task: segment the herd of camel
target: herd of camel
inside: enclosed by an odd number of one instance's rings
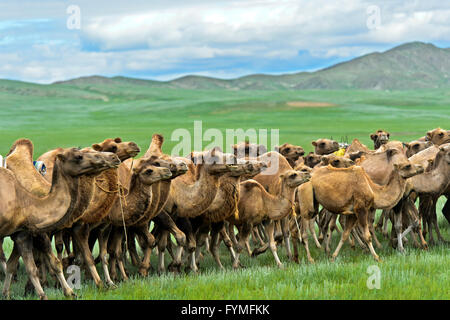
[[[9,236],[13,242],[13,249],[8,259],[0,251],[0,263],[5,273],[3,296],[9,297],[11,283],[15,278],[21,256],[29,279],[27,284],[42,300],[47,298],[43,289],[49,274],[57,280],[66,296],[75,296],[65,277],[63,270],[73,263],[82,266],[98,287],[115,287],[114,281],[127,279],[126,262],[136,265],[141,276],[149,275],[152,249],[158,254],[157,273],[167,271],[164,263],[166,248],[171,257],[169,271],[180,272],[183,266],[192,272],[198,272],[198,264],[207,252],[211,253],[219,268],[223,269],[219,253],[220,243],[224,243],[230,254],[233,268],[241,268],[240,255],[244,250],[253,257],[270,249],[278,266],[284,267],[277,254],[277,246],[284,246],[289,259],[299,262],[299,244],[303,243],[308,261],[314,262],[309,250],[308,238],[312,237],[316,246],[330,253],[332,232],[341,233],[341,238],[331,258],[335,259],[347,240],[353,248],[357,244],[379,261],[374,247],[382,247],[374,230],[379,230],[397,250],[404,251],[403,242],[425,249],[434,242],[433,231],[443,241],[437,222],[436,203],[441,195],[447,196],[447,201],[442,211],[446,219],[450,222],[450,131],[437,128],[426,133],[424,137],[408,143],[390,140],[389,132],[379,130],[370,136],[374,143],[373,151],[356,139],[348,146],[329,139],[312,141],[315,151],[305,155],[303,147],[286,143],[269,152],[261,145],[242,142],[233,146],[234,154],[225,153],[219,148],[201,152],[192,152],[188,157],[172,157],[162,152],[163,137],[155,133],[143,158],[134,159],[141,150],[135,142],[124,142],[121,138],[107,139],[88,148],[59,148],[43,154],[38,160],[45,164],[47,171],[44,175],[33,165],[33,143],[27,139],[16,140],[6,158],[6,165],[0,169],[0,239]],[[375,224],[375,209],[384,210]],[[98,257],[93,256],[93,247],[98,242]],[[101,264],[104,280],[99,275],[96,264]],[[54,237],[56,255],[51,245]],[[392,225],[390,236],[388,230],[389,220]]]

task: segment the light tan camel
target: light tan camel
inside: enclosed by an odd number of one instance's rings
[[[0,232],[2,236],[11,235],[15,243],[12,253],[8,261],[7,270],[3,292],[4,296],[9,296],[9,290],[13,274],[17,269],[20,256],[22,256],[25,266],[36,292],[42,300],[47,298],[42,288],[37,274],[37,270],[34,260],[32,247],[33,243],[32,234],[42,237],[43,246],[39,248],[46,256],[49,263],[61,284],[66,296],[72,296],[73,292],[65,280],[61,263],[53,254],[49,239],[45,233],[58,229],[65,225],[77,208],[79,200],[79,177],[88,174],[95,174],[119,164],[117,157],[113,158],[101,154],[97,152],[85,153],[75,148],[70,149],[63,149],[61,153],[57,153],[53,171],[52,186],[47,196],[37,197],[24,188],[17,180],[14,173],[7,169],[0,168],[0,219],[1,223]]]
[[[280,220],[289,215],[294,213],[294,195],[296,187],[303,183],[307,182],[310,177],[308,173],[302,173],[292,170],[280,175],[281,185],[277,195],[273,195],[266,191],[261,184],[254,180],[249,180],[245,181],[240,184],[240,197],[238,205],[239,214],[239,218],[232,216],[227,221],[237,226],[239,231],[239,246],[233,267],[237,269],[238,265],[240,252],[245,245],[248,244],[248,237],[253,225],[259,224],[265,219],[270,219],[266,227],[266,231],[268,238],[268,244],[265,246],[270,248],[277,264],[281,268],[282,264],[277,254],[276,244],[274,238],[274,221]],[[261,252],[268,248],[260,248]]]
[[[315,154],[320,155],[324,155],[332,153],[339,150],[339,143],[336,141],[328,139],[319,139],[317,140],[312,142],[313,147],[314,145],[315,150]]]
[[[296,163],[299,159],[303,159],[302,157],[305,153],[304,149],[300,146],[293,145],[288,143],[283,143],[285,144],[275,147],[275,151],[279,152],[280,154],[284,156],[291,166],[293,168],[295,167]]]
[[[376,150],[380,148],[380,147],[388,142],[390,137],[390,133],[386,131],[379,129],[381,130],[378,130],[374,133],[370,135],[371,140],[374,142],[374,149]]]

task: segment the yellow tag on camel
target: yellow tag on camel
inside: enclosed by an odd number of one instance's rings
[[[346,149],[344,148],[343,148],[339,149],[340,150],[334,152],[335,155],[337,156],[341,156],[341,157],[345,155],[345,153]]]

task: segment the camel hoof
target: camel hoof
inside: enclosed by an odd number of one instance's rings
[[[111,282],[106,284],[108,285],[107,286],[108,290],[114,290],[118,288],[118,287],[115,283]]]
[[[424,243],[422,246],[423,250],[428,250],[429,248],[427,243]]]
[[[43,294],[45,295],[40,296],[40,300],[49,300],[47,296],[48,295]]]
[[[140,267],[138,271],[138,272],[142,277],[146,277],[148,276],[148,272],[147,268],[144,267]]]
[[[280,270],[285,270],[285,266],[283,264],[279,264],[278,267]]]
[[[312,258],[307,260],[310,262],[308,263],[315,264],[315,260]]]

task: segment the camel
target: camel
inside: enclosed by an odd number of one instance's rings
[[[108,215],[106,221],[112,225],[112,229],[108,245],[108,251],[110,254],[110,261],[111,275],[114,279],[116,273],[115,268],[117,263],[123,279],[127,281],[128,277],[125,271],[122,250],[122,239],[126,226],[133,225],[142,218],[149,209],[152,202],[152,189],[151,185],[158,181],[167,179],[171,177],[171,172],[167,167],[154,166],[154,161],[163,161],[154,156],[149,158],[142,158],[137,160],[131,172],[131,177],[129,185],[127,188],[128,194],[122,198],[116,199],[115,203]]]
[[[319,164],[321,160],[321,156],[316,154],[312,152],[311,152],[306,156],[304,158],[304,164],[311,168],[313,168],[318,164]]]
[[[162,152],[162,147],[164,140],[163,136],[159,134],[154,134],[148,149],[143,157],[156,157],[163,160],[164,163],[159,163],[160,167],[167,163],[166,167],[171,170],[172,176],[168,179],[162,180],[157,182],[152,185],[152,202],[146,215],[134,225],[128,228],[131,241],[128,241],[130,256],[134,265],[139,266],[139,272],[142,276],[146,276],[150,267],[150,257],[154,239],[153,233],[156,234],[158,247],[158,272],[161,273],[164,269],[164,255],[168,240],[169,232],[173,234],[180,246],[185,244],[186,238],[185,234],[178,228],[170,216],[166,213],[161,211],[165,205],[169,197],[171,181],[175,178],[186,173],[188,169],[185,162],[175,159]],[[140,261],[136,248],[134,239],[135,235],[139,237],[139,242],[144,254],[142,261]],[[156,226],[154,232],[149,233],[149,225],[152,219]]]
[[[406,156],[409,158],[413,156],[415,154],[432,146],[433,145],[431,141],[422,141],[416,140],[408,143],[407,151],[406,152]]]
[[[373,182],[363,168],[358,166],[354,166],[347,168],[335,168],[330,166],[319,168],[313,174],[311,180],[311,185],[313,189],[314,200],[321,204],[324,208],[333,213],[347,215],[345,227],[340,241],[335,251],[332,256],[332,262],[337,257],[343,244],[347,239],[357,219],[359,224],[363,229],[363,239],[368,247],[374,259],[379,262],[379,258],[374,249],[371,240],[371,235],[368,225],[368,213],[370,209],[385,209],[394,207],[402,198],[406,188],[406,179],[423,172],[423,168],[406,162],[402,164],[394,164],[394,169],[390,175],[387,185],[380,186]]]
[[[319,139],[317,140],[312,142],[313,147],[314,145],[315,150],[315,154],[320,155],[324,155],[329,154],[335,152],[339,150],[339,143],[336,141],[328,139]]]
[[[446,193],[449,187],[450,175],[450,143],[446,143],[438,147],[434,146],[426,149],[412,156],[409,160],[413,163],[417,163],[424,164],[432,162],[428,171],[418,176],[410,179],[412,188],[421,199],[419,209],[419,211],[424,219],[427,223],[430,242],[433,243],[432,227],[434,224],[434,227],[440,240],[444,241],[438,228],[435,207],[437,199],[442,195]]]
[[[302,173],[292,170],[290,170],[279,176],[281,181],[279,192],[275,195],[270,194],[260,183],[255,180],[249,180],[245,181],[240,184],[240,198],[238,203],[239,217],[232,216],[227,219],[232,224],[238,226],[239,232],[239,245],[233,265],[234,269],[238,267],[240,251],[248,243],[248,239],[252,226],[260,223],[265,219],[270,219],[266,227],[266,232],[268,236],[268,244],[263,248],[257,249],[253,254],[258,254],[258,251],[263,252],[269,247],[274,257],[278,267],[282,268],[283,266],[278,256],[276,245],[274,238],[274,221],[280,220],[294,213],[294,195],[296,187],[308,181],[310,177],[309,173]]]
[[[390,137],[390,133],[386,131],[379,129],[381,130],[378,130],[374,133],[370,135],[371,140],[373,140],[374,144],[374,150],[376,150],[380,148],[380,147],[388,142]]]
[[[80,255],[97,287],[102,288],[103,283],[97,271],[90,247],[88,243],[89,235],[94,228],[99,228],[102,230],[108,227],[104,221],[118,197],[121,189],[119,180],[118,171],[124,167],[122,163],[118,169],[114,168],[104,171],[90,182],[91,188],[87,186],[83,189],[85,194],[91,192],[92,196],[90,200],[86,201],[80,219],[72,225],[67,226],[66,235],[66,240],[72,237],[74,246],[77,251]],[[93,144],[91,148],[86,148],[82,150],[87,152],[93,150],[100,152],[114,153],[122,162],[131,157],[134,157],[141,151],[135,142],[123,142],[121,138],[114,139],[106,139],[100,143]],[[107,268],[108,264],[106,257],[101,260],[106,283],[110,288],[115,288],[115,284],[111,279]],[[63,233],[55,234],[55,243],[58,255],[62,257],[63,243]],[[102,257],[106,256],[106,239],[99,238],[99,246]],[[46,153],[42,160],[51,166],[52,151]],[[65,246],[70,259],[70,244],[68,241]]]
[[[265,153],[267,153],[267,149],[264,145],[260,144],[257,144],[249,143],[249,141],[244,141],[246,142],[241,142],[237,144],[235,144],[231,146],[233,150],[234,154],[237,158],[250,157],[248,156],[255,157],[259,156]]]
[[[444,130],[440,128],[436,128],[427,132],[426,137],[427,141],[431,141],[434,145],[440,145],[445,144],[450,142],[450,130]]]
[[[316,236],[314,228],[314,219],[307,219],[305,214],[301,215],[300,212],[314,212],[313,217],[319,208],[313,206],[307,209],[308,204],[313,204],[313,194],[310,181],[301,185],[297,188],[296,197],[296,211],[299,215],[291,220],[290,226],[292,234],[294,249],[294,255],[293,260],[298,263],[299,262],[298,255],[298,241],[301,240],[305,248],[307,255],[308,262],[314,263],[314,259],[311,257],[309,249],[308,238],[306,232],[308,229],[312,235],[317,247],[322,248]],[[325,166],[330,165],[337,168],[347,168],[355,164],[352,160],[332,154],[324,156],[321,156],[321,161],[314,169],[310,170],[311,175],[314,172],[315,168],[319,168]],[[319,224],[319,227],[324,230],[328,229],[330,224],[330,230],[327,234],[331,237],[331,233],[335,224],[335,218],[333,221],[329,221],[326,225]],[[324,217],[328,213],[326,209],[322,209],[321,213]],[[301,234],[303,234],[303,238],[301,238]]]
[[[300,146],[296,146],[288,143],[283,144],[283,145],[275,147],[275,151],[279,152],[280,154],[284,156],[291,166],[293,168],[295,167],[296,163],[299,159],[302,159],[302,157],[305,153],[304,149]]]
[[[191,223],[196,226],[197,258],[200,253],[200,248],[204,243],[209,231],[211,230],[211,242],[210,251],[220,269],[224,269],[219,257],[219,236],[226,234],[224,227],[224,223],[231,215],[235,215],[235,218],[239,219],[238,204],[240,197],[240,190],[239,186],[240,180],[244,175],[247,180],[258,174],[268,166],[264,162],[238,159],[237,170],[226,174],[220,177],[218,190],[215,199],[205,212]],[[231,240],[227,236],[224,240],[234,262],[236,256],[233,249]]]
[[[195,261],[195,240],[189,218],[194,218],[202,214],[213,202],[219,186],[219,180],[220,176],[237,168],[235,164],[236,158],[234,155],[222,153],[218,147],[211,150],[202,152],[192,152],[188,158],[176,158],[185,162],[188,168],[188,172],[172,180],[170,187],[169,198],[163,209],[171,216],[182,231],[186,234],[188,241],[187,251],[189,252],[191,258],[190,269],[194,272],[198,271]],[[183,247],[179,245],[176,256],[171,265],[175,269],[181,268],[181,256],[183,251]]]
[[[57,154],[53,169],[52,185],[48,194],[43,197],[36,196],[24,188],[19,182],[13,172],[8,169],[0,168],[0,218],[1,222],[0,235],[5,236],[10,235],[16,244],[7,264],[7,273],[4,284],[3,295],[8,297],[12,277],[18,266],[20,256],[22,256],[25,266],[36,292],[41,299],[47,298],[40,284],[33,256],[32,248],[33,240],[31,234],[41,237],[43,241],[40,249],[46,256],[48,263],[52,268],[62,286],[66,296],[73,296],[73,292],[65,281],[61,262],[53,256],[49,238],[45,233],[56,230],[65,225],[77,208],[79,200],[79,181],[81,175],[95,174],[112,167],[117,167],[119,163],[118,157],[112,158],[107,154],[103,155],[98,152],[84,153],[74,147]]]
[[[374,151],[369,149],[366,145],[362,144],[359,140],[355,138],[347,149],[344,156],[347,157],[352,158],[353,161],[354,160],[359,157],[363,154],[373,153]],[[353,154],[358,153],[359,151],[360,153],[353,157],[353,158],[349,155]]]

